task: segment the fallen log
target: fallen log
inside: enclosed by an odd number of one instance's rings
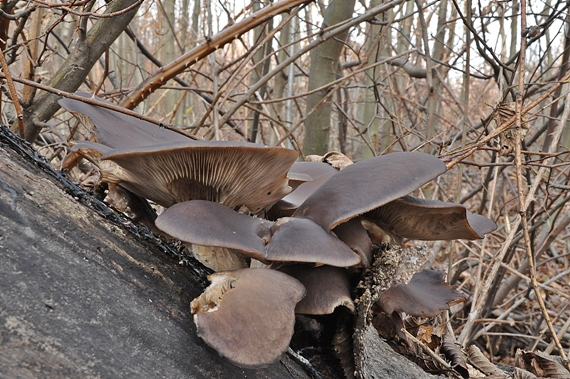
[[[28,147],[23,156],[12,150],[5,138],[0,140],[0,378],[11,378],[309,378],[304,369],[287,355],[266,369],[250,370],[239,368],[227,362],[197,337],[189,306],[190,301],[202,292],[205,273],[200,269],[178,263],[186,260],[142,228],[131,223],[88,194],[77,192],[73,197],[68,193],[79,190],[54,178],[46,162],[28,159],[35,153]]]

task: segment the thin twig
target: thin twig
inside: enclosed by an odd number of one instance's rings
[[[12,100],[16,113],[18,130],[21,138],[24,139],[25,137],[24,121],[22,108],[20,104],[14,84],[9,69],[7,62],[3,53],[0,48],[0,63],[2,67],[3,75],[6,80]]]

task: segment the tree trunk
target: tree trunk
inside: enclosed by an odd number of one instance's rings
[[[369,158],[375,156],[382,150],[388,146],[390,138],[390,124],[384,120],[389,117],[384,110],[378,103],[384,101],[386,108],[391,109],[391,102],[388,98],[389,94],[383,94],[383,99],[379,99],[377,95],[378,94],[377,83],[388,80],[382,71],[384,67],[375,67],[367,70],[365,78],[366,84],[364,97],[365,101],[363,113],[363,128],[364,138],[370,142],[362,147],[362,158]],[[368,64],[373,64],[388,56],[391,56],[391,31],[389,26],[384,28],[380,25],[370,23],[367,26],[367,38],[366,47],[369,57]],[[381,15],[385,18],[382,20],[391,24],[393,11],[392,9]],[[370,7],[372,8],[381,4],[383,0],[371,0]],[[388,126],[380,131],[380,125]]]
[[[308,89],[310,91],[328,84],[336,79],[336,71],[341,51],[347,36],[347,32],[339,34],[336,38],[332,38],[315,48],[311,53],[310,75]],[[315,154],[324,155],[328,150],[332,108],[332,99],[331,97],[310,114],[305,121],[305,133],[303,149],[305,155]],[[327,7],[323,25],[323,29],[351,18],[354,10],[355,0],[332,0]],[[306,108],[308,114],[327,94],[328,90],[322,90],[308,96]]]
[[[159,12],[158,17],[160,32],[160,47],[158,53],[158,58],[164,62],[170,62],[176,59],[177,55],[182,55],[182,53],[177,53],[176,44],[175,26],[176,24],[175,0],[162,0],[162,6],[163,12]],[[160,112],[165,115],[164,119],[169,120],[169,124],[182,125],[182,113],[178,111],[176,106],[183,91],[179,91],[168,89],[162,91],[167,91],[166,95],[162,98],[161,103]]]

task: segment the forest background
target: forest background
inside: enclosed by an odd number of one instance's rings
[[[91,132],[78,120],[58,107],[57,100],[81,89],[150,118],[205,139],[244,140],[293,148],[303,157],[337,150],[356,160],[396,151],[422,151],[437,155],[447,163],[449,172],[421,190],[424,197],[463,203],[471,210],[493,219],[500,228],[485,240],[430,243],[434,255],[430,265],[448,271],[448,281],[470,296],[467,304],[451,319],[460,344],[466,346],[477,340],[490,358],[510,362],[516,348],[536,349],[566,357],[570,352],[570,276],[569,253],[570,193],[568,162],[570,131],[566,126],[569,113],[570,3],[558,0],[534,1],[409,0],[253,1],[127,0],[31,1],[3,0],[0,12],[0,45],[3,83],[0,102],[2,122],[31,142],[57,167],[74,141],[93,138]],[[69,174],[77,181],[88,186],[93,172],[77,169]]]

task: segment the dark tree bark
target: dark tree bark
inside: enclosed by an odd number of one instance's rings
[[[256,370],[241,369],[227,362],[197,336],[189,307],[190,301],[202,291],[203,284],[192,267],[178,264],[179,257],[164,254],[164,245],[140,227],[138,237],[128,231],[129,221],[112,212],[100,202],[84,194],[74,194],[91,203],[91,207],[81,204],[66,192],[54,178],[7,147],[0,134],[0,378],[290,378],[309,378],[305,371],[286,355],[268,368]],[[94,211],[93,207],[108,215],[106,219]]]

